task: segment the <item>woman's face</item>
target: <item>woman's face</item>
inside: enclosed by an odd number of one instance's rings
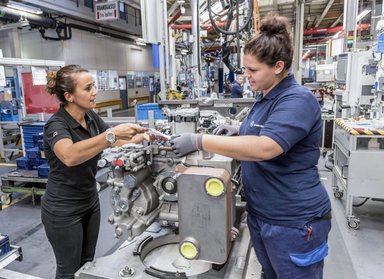
[[[276,66],[272,67],[264,63],[259,62],[256,57],[250,54],[245,54],[243,62],[245,69],[244,75],[248,78],[252,91],[263,91],[264,95],[268,93],[279,81],[279,78],[277,74],[281,73],[280,67]]]
[[[96,101],[97,91],[93,77],[87,72],[83,72],[75,74],[74,78],[76,79],[76,87],[74,92],[71,96],[72,100],[68,100],[85,110],[93,109],[96,105]]]

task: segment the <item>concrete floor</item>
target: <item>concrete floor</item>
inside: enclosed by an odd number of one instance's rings
[[[384,202],[368,201],[364,206],[354,209],[354,214],[361,219],[361,225],[359,230],[348,229],[344,214],[343,202],[333,197],[331,186],[331,172],[324,167],[324,159],[320,157],[319,170],[322,180],[328,191],[332,202],[333,213],[332,228],[329,238],[329,255],[325,260],[324,279],[331,279],[369,279],[376,279],[383,278],[384,270],[384,250],[380,248],[384,242]],[[8,265],[6,269],[42,278],[54,278],[55,270],[55,264],[53,252],[47,240],[41,223],[40,212],[40,198],[34,207],[30,198],[15,194],[15,199],[21,198],[16,203],[0,211],[0,232],[9,236],[12,245],[22,246],[24,257],[22,262],[15,261]],[[96,253],[96,258],[112,253],[122,243],[113,238],[113,227],[106,221],[111,211],[109,203],[109,188],[100,191],[100,196],[102,211],[102,223]],[[6,173],[12,167],[0,167],[0,173]],[[0,278],[16,278],[14,277],[3,277],[0,274]],[[19,278],[29,278],[25,275]],[[258,278],[253,274],[252,278]]]

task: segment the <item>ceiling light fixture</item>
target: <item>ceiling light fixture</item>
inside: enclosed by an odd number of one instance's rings
[[[36,14],[42,14],[43,12],[42,10],[36,7],[27,5],[22,3],[13,1],[9,1],[7,4],[7,7],[15,9],[22,11],[31,13]]]

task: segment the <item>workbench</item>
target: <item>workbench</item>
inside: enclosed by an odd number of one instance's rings
[[[332,184],[334,196],[340,200],[344,198],[345,216],[349,227],[353,229],[359,229],[360,225],[360,219],[353,215],[353,202],[355,198],[380,199],[384,199],[384,172],[383,168],[384,156],[384,129],[377,129],[378,125],[373,120],[359,119],[345,119],[339,118],[335,120],[334,144],[335,142],[334,153],[334,162],[332,180]]]
[[[35,195],[42,195],[44,194],[47,181],[47,178],[42,178],[38,176],[37,170],[30,170],[14,169],[9,172],[1,175],[1,190],[3,193],[1,196],[1,203],[9,205],[12,201],[12,194],[15,192],[21,193],[23,194],[30,193],[32,197],[32,202],[34,206],[35,202]]]
[[[22,251],[21,247],[10,245],[10,251],[4,255],[0,256],[0,269],[2,269],[15,260],[22,261]]]

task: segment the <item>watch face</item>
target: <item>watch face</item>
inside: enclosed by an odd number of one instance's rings
[[[116,138],[113,132],[109,131],[108,131],[106,135],[106,137],[107,141],[108,141],[113,144],[114,143],[116,142]]]

